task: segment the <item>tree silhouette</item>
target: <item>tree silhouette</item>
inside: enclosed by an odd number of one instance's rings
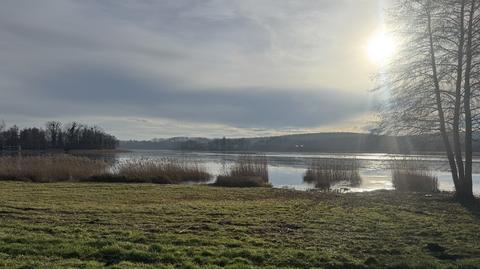
[[[449,163],[457,197],[468,200],[473,199],[472,184],[472,133],[480,128],[478,98],[479,87],[477,74],[480,66],[478,46],[480,31],[479,0],[400,0],[391,12],[393,32],[402,40],[399,52],[386,67],[386,72],[378,76],[382,88],[387,89],[390,96],[389,102],[382,107],[382,118],[381,127],[386,132],[422,134],[440,133]]]

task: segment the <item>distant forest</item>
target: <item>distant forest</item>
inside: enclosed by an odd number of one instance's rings
[[[36,127],[20,129],[16,126],[6,128],[4,124],[0,124],[0,150],[45,150],[49,149],[68,150],[105,149],[114,149],[118,146],[119,141],[115,136],[108,134],[96,126],[90,126],[74,122],[65,125],[56,121],[51,121],[46,123],[45,128],[36,128]]]
[[[155,139],[148,141],[120,141],[120,147],[126,149],[159,149],[182,150],[209,151],[253,151],[276,152],[350,152],[377,153],[399,153],[403,154],[416,153],[439,152],[443,150],[443,144],[440,136],[434,135],[412,136],[394,136],[354,133],[314,133],[310,134],[291,135],[270,137],[248,138],[235,138],[231,139],[225,138],[214,139],[202,138],[177,137],[165,139]],[[474,152],[480,152],[480,143],[474,142]]]

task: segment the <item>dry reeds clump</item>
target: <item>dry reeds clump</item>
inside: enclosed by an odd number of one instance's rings
[[[173,184],[185,182],[205,182],[211,180],[211,175],[207,172],[206,168],[194,162],[190,162],[186,160],[183,160],[168,158],[157,160],[145,159],[129,160],[118,165],[115,169],[116,170],[113,174],[95,178],[98,181],[125,182],[147,182],[165,184]]]
[[[228,175],[232,177],[257,177],[261,178],[265,182],[269,182],[268,169],[268,163],[267,159],[265,155],[241,155],[236,162],[231,168]]]
[[[138,160],[129,160],[118,165],[112,169],[106,162],[89,158],[63,154],[51,155],[20,157],[0,157],[0,180],[21,180],[39,182],[52,182],[69,180],[84,181],[113,182],[138,182],[167,183],[198,182],[204,182],[210,180],[211,176],[205,168],[195,163],[175,159],[149,160],[144,159]]]
[[[359,171],[359,164],[356,159],[350,160],[326,159],[316,160],[311,163],[304,175],[304,181],[308,183],[314,183],[316,188],[328,190],[332,184],[343,181],[349,182],[353,186],[358,186],[361,182],[361,177]]]
[[[234,187],[256,187],[269,186],[268,163],[267,159],[265,155],[241,155],[237,160],[224,175],[218,176],[215,185],[219,186]]]
[[[427,192],[438,192],[438,179],[427,166],[423,165],[421,161],[415,160],[394,160],[392,164],[392,182],[395,189],[399,191]]]
[[[23,157],[15,156],[10,156],[0,157],[0,180],[22,180],[38,182],[47,182],[71,180],[84,180],[96,175],[107,173],[108,166],[105,162],[97,160],[93,160],[85,157],[81,157],[63,154],[58,155],[30,156]]]

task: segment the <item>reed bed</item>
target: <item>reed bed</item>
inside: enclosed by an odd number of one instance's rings
[[[6,156],[0,157],[0,180],[17,180],[39,182],[47,182],[73,180],[85,180],[97,175],[103,174],[107,172],[108,166],[104,161],[94,160],[88,158],[63,154],[57,154],[59,155],[29,156],[22,157],[16,156]]]
[[[168,159],[154,160],[143,159],[137,160],[129,160],[113,167],[109,165],[104,161],[92,159],[85,157],[63,154],[57,154],[55,155],[27,156],[23,157],[16,156],[0,157],[0,180],[15,180],[39,182],[54,182],[71,180],[76,181],[107,182],[153,183],[174,184],[186,182],[205,182],[210,180],[211,176],[204,167],[194,162],[189,162],[186,160]]]
[[[424,165],[421,161],[415,160],[404,160],[394,160],[392,164],[392,182],[395,189],[399,191],[426,192],[438,192],[438,179],[433,173],[428,166]]]
[[[164,184],[175,184],[187,182],[206,182],[210,180],[211,176],[207,171],[205,167],[195,162],[184,160],[169,158],[165,158],[159,160],[145,159],[129,160],[119,164],[114,168],[114,172],[110,174],[95,177],[94,180],[99,181],[122,182],[146,182]]]
[[[304,182],[311,183],[315,184],[315,187],[321,189],[325,190],[329,190],[333,184],[344,181],[344,182],[348,182],[351,186],[358,186],[361,182],[361,177],[359,171],[359,163],[356,159],[348,160],[326,159],[312,161],[304,175]]]
[[[268,167],[268,161],[265,155],[241,155],[236,161],[229,169],[230,170],[224,172],[224,175],[218,176],[216,181],[214,184],[218,186],[233,187],[255,187],[270,186],[269,182]]]

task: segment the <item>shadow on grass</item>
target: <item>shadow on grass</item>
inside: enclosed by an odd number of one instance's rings
[[[480,219],[480,198],[476,197],[475,196],[474,200],[467,201],[463,200],[456,200],[456,202],[458,202],[467,210],[473,215],[477,218]]]

